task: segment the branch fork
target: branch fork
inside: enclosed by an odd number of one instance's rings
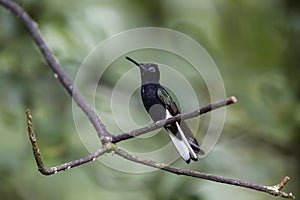
[[[277,184],[273,186],[267,186],[267,188],[270,192],[272,194],[275,196],[280,196],[286,198],[294,199],[296,198],[292,193],[288,193],[281,191],[283,188],[287,183],[290,179],[290,177],[286,176],[285,176],[280,183]]]

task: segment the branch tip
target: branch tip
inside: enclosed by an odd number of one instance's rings
[[[286,198],[295,199],[295,197],[292,192],[288,193],[281,191],[283,188],[287,183],[290,179],[290,177],[286,176],[281,180],[281,182],[273,186],[267,186],[266,188],[268,189],[268,193],[269,193],[275,196],[280,196]]]
[[[278,184],[277,185],[278,189],[281,190],[287,183],[290,179],[290,177],[286,176],[285,176],[282,181]]]
[[[30,109],[26,109],[26,116],[29,122],[30,121],[32,120],[31,112],[30,114]]]
[[[238,100],[235,96],[231,96],[230,98],[232,102],[232,103],[236,103]]]

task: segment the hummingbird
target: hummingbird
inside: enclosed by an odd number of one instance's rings
[[[170,95],[164,87],[160,85],[160,72],[157,64],[149,63],[141,63],[127,56],[125,58],[133,63],[139,67],[141,76],[141,94],[143,105],[153,121],[157,121],[169,118],[178,114],[181,114],[176,104]],[[205,154],[199,145],[193,134],[187,124],[182,120],[169,124],[164,127],[167,131],[178,152],[185,161],[185,162],[189,164],[191,160],[196,161],[198,160],[197,154],[201,155]]]

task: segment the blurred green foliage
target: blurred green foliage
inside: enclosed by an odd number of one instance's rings
[[[124,0],[50,1],[24,0],[19,2],[38,23],[43,35],[65,70],[72,79],[87,53],[96,45],[112,35],[132,28],[154,26],[165,27],[179,31],[190,36],[204,46],[216,62],[223,77],[228,96],[233,94],[240,100],[236,105],[228,107],[225,125],[222,135],[215,149],[206,158],[188,166],[180,160],[173,164],[179,167],[187,168],[263,184],[274,184],[288,174],[292,179],[284,190],[293,192],[299,196],[300,143],[300,69],[299,65],[300,39],[300,3],[296,0],[255,1],[251,0],[207,1]],[[82,145],[76,131],[72,118],[71,99],[55,78],[20,21],[8,11],[1,7],[0,12],[0,178],[0,199],[7,199],[168,199],[270,199],[269,195],[234,187],[186,177],[180,177],[160,171],[143,174],[129,174],[116,171],[96,162],[48,177],[43,176],[37,171],[26,132],[25,109],[30,108],[34,117],[34,124],[46,165],[51,166],[89,154]],[[119,71],[113,70],[107,76],[105,80],[109,90],[112,86],[110,80]],[[103,120],[110,119],[109,108]],[[104,104],[106,98],[102,96]]]

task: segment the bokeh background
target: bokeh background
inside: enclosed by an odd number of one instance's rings
[[[43,35],[69,76],[73,79],[84,58],[93,47],[110,36],[132,28],[153,26],[174,29],[191,37],[204,46],[216,63],[222,75],[228,96],[235,95],[239,100],[238,104],[228,107],[224,130],[216,147],[206,158],[190,165],[179,160],[173,165],[181,167],[267,185],[275,184],[287,174],[292,179],[284,189],[299,196],[300,176],[300,132],[300,68],[299,64],[300,48],[300,3],[296,0],[234,0],[224,1],[216,0],[208,1],[200,0],[174,1],[158,0],[122,0],[48,1],[24,0],[19,2],[38,23]],[[41,175],[37,170],[26,133],[25,109],[30,108],[34,117],[34,124],[46,166],[53,166],[89,154],[81,142],[76,131],[72,116],[71,99],[55,78],[21,23],[8,11],[1,7],[0,14],[0,199],[161,199],[276,199],[270,195],[240,188],[187,177],[181,177],[159,171],[143,174],[135,174],[116,171],[97,162],[91,163],[48,177]],[[107,73],[107,77],[103,80],[108,89],[113,86],[111,81],[118,72],[117,68]],[[103,117],[110,118],[110,111],[104,96],[101,102],[106,113]]]

